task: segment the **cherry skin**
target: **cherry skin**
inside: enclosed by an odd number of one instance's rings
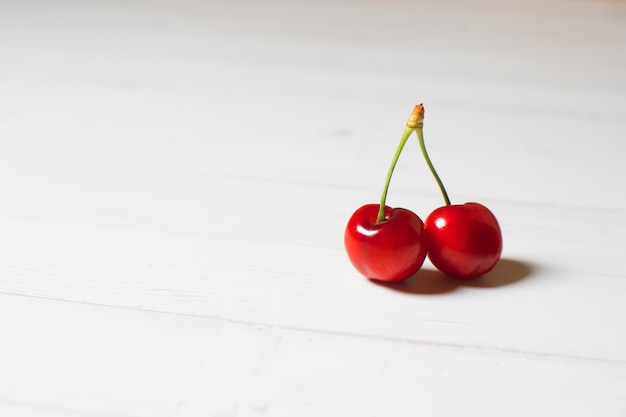
[[[421,267],[425,259],[427,251],[425,230],[422,220],[414,213],[408,209],[384,207],[384,215],[385,219],[381,222],[377,222],[380,204],[367,204],[356,210],[348,221],[344,236],[344,243],[349,258],[356,270],[369,279],[388,282],[400,282],[414,275]]]
[[[449,276],[460,279],[472,279],[489,272],[496,264],[500,258],[502,250],[502,234],[497,220],[491,211],[481,204],[471,202],[460,205],[447,205],[434,210],[425,221],[425,227],[428,249],[428,257],[435,267]]]

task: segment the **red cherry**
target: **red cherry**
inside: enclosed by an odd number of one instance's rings
[[[380,204],[367,204],[356,210],[348,221],[344,236],[344,243],[349,258],[355,268],[363,275],[369,279],[389,282],[398,282],[409,278],[419,270],[425,260],[427,249],[423,222],[416,214],[407,209],[384,206],[384,218],[383,222],[377,222]]]
[[[418,112],[416,132],[423,157],[439,187],[445,202],[446,206],[438,208],[429,215],[425,222],[425,227],[429,251],[428,255],[433,265],[443,272],[453,277],[461,279],[471,279],[489,272],[496,264],[500,258],[502,247],[502,234],[496,218],[490,210],[478,203],[468,203],[461,205],[452,205],[442,181],[436,171],[429,156],[424,143],[423,130],[424,109],[421,105]]]
[[[447,205],[434,210],[425,221],[425,226],[428,248],[428,256],[433,265],[446,274],[459,279],[471,279],[482,275],[490,271],[496,264],[500,258],[502,247],[502,236],[500,227],[493,213],[487,208],[481,204],[472,202],[461,205]]]
[[[427,250],[425,242],[424,223],[414,212],[401,208],[392,209],[385,204],[388,190],[394,169],[404,146],[411,135],[418,125],[421,107],[416,105],[407,123],[391,163],[381,197],[380,204],[368,204],[355,211],[349,220],[344,233],[344,244],[349,258],[355,268],[366,277],[375,280],[390,282],[398,282],[406,279],[415,274],[424,262]]]

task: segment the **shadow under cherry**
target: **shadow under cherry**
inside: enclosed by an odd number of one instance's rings
[[[515,284],[532,275],[533,268],[529,263],[517,260],[509,259],[501,259],[492,271],[478,278],[470,280],[461,280],[452,278],[437,270],[426,268],[421,269],[415,275],[404,281],[397,283],[388,283],[380,281],[370,281],[374,284],[391,290],[403,293],[419,295],[433,295],[449,293],[454,291],[461,287],[486,288],[496,288]]]
[[[533,267],[528,263],[516,260],[508,259],[501,259],[492,270],[483,276],[473,280],[461,281],[462,286],[481,288],[495,288],[514,284],[530,276],[533,272]]]

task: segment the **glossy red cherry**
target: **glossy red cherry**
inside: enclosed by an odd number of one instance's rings
[[[471,202],[460,205],[447,205],[434,210],[425,221],[427,244],[429,249],[428,256],[430,260],[436,268],[450,276],[461,279],[469,279],[478,277],[490,271],[497,263],[500,258],[502,250],[502,234],[497,220],[491,211],[483,205]]]
[[[349,220],[344,233],[344,244],[349,258],[355,268],[366,277],[375,280],[390,282],[398,282],[406,279],[415,274],[424,262],[427,251],[425,241],[424,225],[421,219],[413,212],[402,208],[393,209],[385,205],[387,193],[394,169],[404,146],[408,139],[416,128],[419,115],[419,109],[417,105],[409,118],[391,163],[381,197],[380,204],[368,204],[355,211]]]
[[[498,223],[492,212],[483,205],[476,203],[468,203],[461,205],[452,205],[444,186],[431,161],[424,144],[423,130],[424,108],[420,104],[417,111],[417,126],[415,130],[423,156],[441,191],[446,205],[437,209],[430,214],[425,222],[425,226],[429,251],[428,255],[433,265],[443,272],[453,277],[461,279],[469,279],[477,277],[486,273],[494,267],[500,258],[502,247],[502,234]]]
[[[355,211],[349,220],[345,230],[344,243],[349,258],[354,267],[363,275],[369,279],[390,282],[398,282],[409,278],[419,270],[425,260],[427,249],[423,222],[416,214],[408,209],[384,207],[384,218],[383,222],[377,222],[380,204],[369,204],[363,206]]]

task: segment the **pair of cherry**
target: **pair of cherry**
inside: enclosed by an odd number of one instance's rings
[[[460,279],[476,278],[490,271],[499,261],[502,249],[502,234],[496,218],[488,208],[478,203],[451,204],[446,191],[426,151],[423,136],[424,107],[421,103],[415,107],[410,117],[391,165],[379,204],[367,204],[356,210],[348,221],[344,236],[344,243],[349,258],[356,270],[369,279],[390,282],[400,282],[414,275],[421,267],[427,255],[435,267],[449,276]],[[422,153],[441,190],[446,204],[434,210],[424,221],[412,211],[402,208],[391,208],[385,205],[386,197],[392,174],[402,149],[414,130],[417,134]]]

